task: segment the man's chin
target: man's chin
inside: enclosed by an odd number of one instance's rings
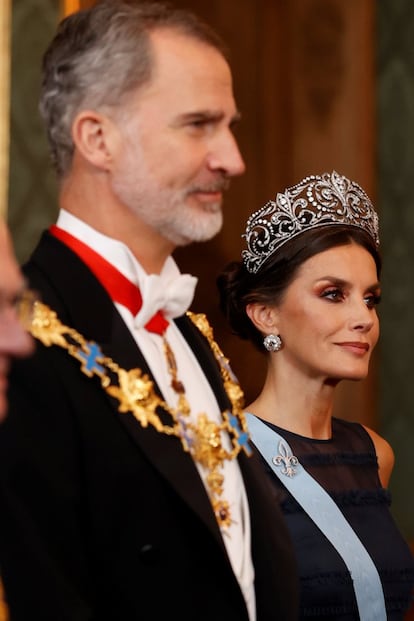
[[[175,231],[168,235],[169,239],[177,246],[185,246],[194,243],[207,242],[216,236],[222,230],[223,220],[222,213],[221,211],[214,214],[210,214],[208,218],[199,218],[198,222],[194,222],[192,226],[183,226],[179,231]]]

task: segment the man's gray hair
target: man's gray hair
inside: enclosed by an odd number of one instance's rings
[[[149,82],[151,78],[153,60],[149,34],[156,29],[172,29],[215,48],[227,58],[227,51],[219,36],[206,24],[190,11],[176,8],[167,3],[132,0],[101,0],[92,8],[76,12],[62,20],[55,36],[44,55],[42,70],[42,87],[40,99],[40,112],[46,125],[53,163],[59,177],[64,177],[70,168],[74,150],[74,146],[71,136],[71,125],[77,113],[83,109],[99,109],[121,105],[125,97],[132,91]]]

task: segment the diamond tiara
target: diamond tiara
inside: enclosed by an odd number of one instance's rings
[[[269,256],[289,240],[310,229],[332,225],[344,225],[356,227],[364,230],[371,236],[377,248],[379,247],[379,226],[378,217],[368,196],[358,184],[333,171],[334,172],[308,176],[297,184],[286,189],[284,193],[278,193],[275,201],[271,201],[250,216],[247,222],[246,231],[242,236],[247,241],[247,249],[242,251],[242,258],[248,272],[256,273]]]

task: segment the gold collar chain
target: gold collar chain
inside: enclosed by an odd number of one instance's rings
[[[58,318],[56,313],[45,304],[36,302],[29,327],[30,334],[47,346],[55,345],[63,348],[81,363],[81,371],[89,377],[99,376],[102,388],[111,396],[118,400],[118,411],[122,413],[131,412],[142,427],[153,426],[158,432],[179,438],[183,447],[207,472],[207,483],[210,500],[219,526],[226,529],[232,522],[229,503],[221,498],[223,491],[224,476],[221,471],[225,460],[234,460],[242,449],[247,455],[251,454],[247,425],[243,409],[244,403],[244,396],[239,384],[231,370],[228,359],[224,355],[213,337],[213,330],[204,314],[186,313],[207,340],[219,365],[224,387],[232,406],[231,410],[222,412],[222,422],[218,424],[212,421],[203,413],[199,414],[195,423],[188,420],[189,406],[183,407],[183,401],[179,399],[179,408],[173,408],[155,393],[153,381],[138,368],[126,370],[121,367],[109,357],[103,354],[98,344],[92,341],[88,341],[74,329],[64,325]],[[157,411],[159,407],[171,416],[171,424],[164,424]],[[223,444],[222,432],[229,434],[231,441],[231,449],[227,451]]]

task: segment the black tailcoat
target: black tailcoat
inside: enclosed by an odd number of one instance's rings
[[[0,428],[0,564],[13,621],[165,621],[172,618],[182,621],[248,621],[245,603],[233,571],[205,489],[190,455],[183,451],[179,440],[141,426],[130,413],[118,413],[116,402],[104,392],[97,377],[91,378],[80,372],[80,363],[60,347],[37,344],[35,356],[15,364],[10,379],[8,418]],[[61,242],[45,232],[24,270],[31,286],[40,292],[43,301],[56,311],[61,321],[101,346],[104,353],[126,369],[137,367],[152,375],[135,342],[103,287],[78,257]],[[248,457],[242,453],[238,457],[250,505],[258,621],[292,621],[297,618],[297,584],[292,549],[283,519],[269,496],[269,488],[256,455]],[[186,316],[175,321],[194,352],[223,410],[229,406],[217,364],[206,341]],[[192,379],[183,377],[184,384]]]

